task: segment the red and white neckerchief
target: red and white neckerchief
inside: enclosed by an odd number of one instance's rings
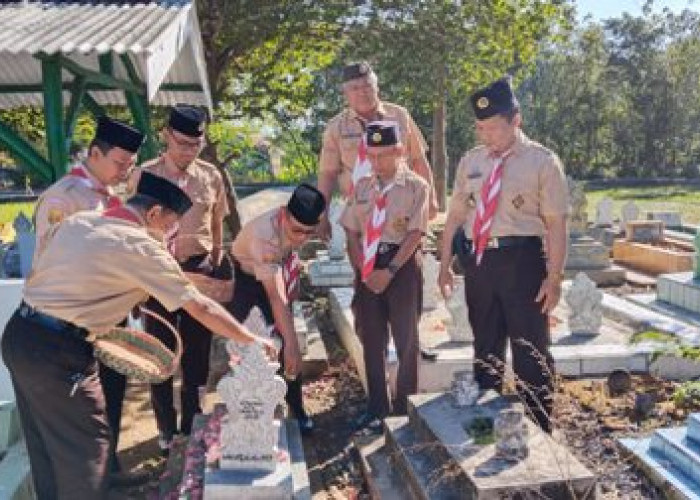
[[[371,175],[372,169],[371,163],[367,156],[367,146],[364,131],[358,145],[358,151],[351,177],[351,182],[349,196],[347,197],[351,197],[359,180],[366,176]]]
[[[300,274],[301,270],[301,263],[297,252],[292,251],[282,265],[282,272],[285,289],[286,294],[288,298],[293,296],[294,293],[299,285]]]
[[[282,265],[282,275],[286,294],[288,298],[292,296],[292,294],[299,285],[299,282],[301,270],[301,262],[297,252],[292,251],[284,261]],[[277,226],[281,231],[282,225],[282,220],[283,214],[281,208],[277,213]]]
[[[363,240],[363,264],[361,272],[361,278],[363,282],[367,279],[374,269],[379,243],[386,220],[386,212],[387,194],[394,184],[393,181],[380,190],[377,186],[379,193],[375,199],[371,216],[367,222],[365,233]]]
[[[77,164],[72,167],[68,174],[69,175],[80,179],[85,186],[105,197],[107,209],[121,206],[122,204],[121,200],[116,196],[107,188],[101,184],[91,175],[83,164]]]
[[[130,221],[142,226],[143,224],[143,220],[139,218],[139,216],[127,207],[123,205],[120,206],[106,209],[103,213],[103,216],[107,217],[111,217],[124,220]]]
[[[472,238],[473,242],[472,253],[476,255],[476,264],[479,265],[481,261],[489,239],[494,217],[498,204],[501,187],[503,168],[505,161],[510,155],[512,151],[510,150],[500,156],[495,158],[494,165],[488,179],[482,186],[474,223],[472,230]]]

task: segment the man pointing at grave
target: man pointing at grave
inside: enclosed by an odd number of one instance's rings
[[[530,416],[546,431],[551,431],[550,415],[552,410],[553,364],[549,350],[550,338],[548,316],[559,302],[566,255],[567,233],[568,192],[561,162],[553,152],[528,138],[521,129],[519,105],[508,79],[501,79],[472,94],[471,103],[476,116],[476,135],[482,144],[466,153],[459,164],[442,243],[439,285],[445,295],[450,295],[453,282],[451,267],[453,256],[456,252],[464,272],[466,299],[474,335],[475,377],[481,388],[502,390],[506,345],[509,338],[518,392],[531,411]]]
[[[30,459],[35,490],[39,499],[91,500],[104,497],[110,433],[105,413],[104,395],[98,377],[92,341],[122,320],[134,306],[153,296],[170,311],[182,308],[213,332],[243,343],[259,342],[271,355],[276,351],[269,340],[257,339],[215,302],[201,294],[184,275],[176,261],[163,245],[164,235],[192,205],[187,195],[171,182],[145,172],[140,179],[136,193],[124,206],[107,209],[104,213],[84,212],[68,217],[53,229],[26,282],[22,302],[8,323],[2,336],[2,355],[11,377]]]
[[[318,180],[318,187],[328,203],[337,183],[343,199],[351,196],[355,185],[360,178],[371,173],[364,133],[369,122],[380,120],[387,120],[398,124],[400,136],[404,146],[403,151],[409,169],[414,171],[427,181],[430,187],[430,216],[434,217],[437,213],[438,208],[433,186],[432,173],[426,155],[427,146],[422,134],[406,109],[395,104],[380,100],[377,76],[367,62],[360,62],[344,66],[342,90],[348,107],[329,121],[324,132]],[[331,230],[327,213],[322,220],[319,231],[324,239],[329,239]]]

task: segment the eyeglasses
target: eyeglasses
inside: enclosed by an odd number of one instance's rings
[[[185,150],[194,150],[199,149],[203,146],[204,142],[204,138],[201,138],[194,142],[179,138],[172,132],[170,132],[170,135],[179,148]]]

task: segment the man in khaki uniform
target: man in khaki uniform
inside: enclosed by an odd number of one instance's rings
[[[110,432],[105,413],[105,404],[91,342],[96,334],[112,327],[124,318],[133,307],[153,295],[170,311],[182,308],[217,334],[246,343],[259,341],[271,355],[275,351],[269,340],[258,340],[215,302],[202,295],[183,274],[178,264],[163,246],[163,235],[191,205],[187,195],[167,180],[143,173],[135,196],[128,200],[126,206],[109,209],[103,213],[81,212],[67,218],[50,231],[45,250],[38,258],[26,282],[22,302],[6,326],[1,343],[3,359],[10,373],[29,455],[36,494],[39,499],[91,500],[105,497],[105,479],[109,450]]]
[[[419,247],[427,229],[429,186],[425,180],[408,169],[403,158],[403,146],[399,140],[398,124],[368,123],[366,130],[368,153],[372,166],[372,175],[359,180],[341,218],[341,223],[346,230],[350,259],[358,274],[352,306],[355,317],[357,333],[362,342],[368,389],[368,404],[366,413],[357,421],[357,428],[367,427],[373,431],[381,430],[382,421],[392,410],[387,388],[385,361],[389,329],[396,345],[399,363],[397,378],[397,399],[392,408],[396,414],[405,414],[407,410],[407,396],[417,393],[418,377],[418,324],[422,308],[422,278]]]
[[[326,207],[323,195],[315,188],[305,183],[295,189],[286,206],[278,207],[263,213],[245,224],[233,243],[231,250],[235,265],[234,296],[228,308],[239,321],[244,321],[253,307],[258,306],[269,324],[274,324],[284,343],[281,360],[288,387],[286,399],[300,426],[302,432],[307,433],[313,429],[313,422],[304,410],[302,396],[301,365],[302,361],[290,305],[299,293],[299,261],[295,252],[315,233],[317,225]]]
[[[37,241],[34,259],[43,251],[49,233],[53,226],[74,213],[85,210],[101,210],[121,205],[121,200],[114,195],[113,187],[125,181],[135,162],[137,152],[143,140],[143,134],[137,130],[116,120],[104,116],[99,118],[94,138],[88,149],[88,155],[85,161],[72,167],[68,174],[48,188],[39,198],[34,217]],[[132,483],[139,482],[149,479],[145,475],[123,473],[116,453],[120,431],[122,409],[127,381],[123,375],[100,363],[100,378],[103,385],[108,419],[112,432],[112,447],[109,467],[111,474],[110,479],[115,483]]]
[[[369,174],[369,166],[365,161],[361,167],[362,172],[354,171],[358,161],[358,153],[367,123],[378,120],[392,121],[398,124],[400,137],[408,167],[426,180],[430,187],[430,215],[432,219],[437,213],[438,207],[433,185],[432,174],[426,155],[427,146],[422,134],[406,109],[398,105],[380,100],[377,77],[368,63],[361,62],[348,65],[343,69],[343,92],[348,107],[329,121],[324,132],[318,180],[318,186],[328,203],[337,183],[342,197],[347,199],[352,193],[354,183],[363,175]],[[330,225],[327,214],[321,223],[320,232],[323,238],[330,237]]]
[[[224,183],[216,167],[197,158],[205,141],[204,132],[206,116],[201,110],[190,106],[178,105],[171,110],[167,127],[162,131],[167,148],[160,157],[144,164],[135,173],[129,184],[133,186],[137,179],[140,171],[146,171],[167,179],[176,184],[188,194],[192,201],[192,206],[179,221],[179,225],[167,238],[168,249],[179,263],[183,271],[203,274],[211,277],[216,276],[222,260],[223,221],[228,212]],[[170,313],[154,300],[149,302],[148,307],[167,319],[179,329],[183,341],[181,403],[182,412],[179,431],[189,435],[195,413],[201,413],[200,398],[208,378],[211,340],[211,333],[183,310]],[[169,380],[152,386],[152,401],[160,435],[159,443],[163,454],[167,453],[173,435],[178,432],[176,411],[173,402],[173,381]],[[152,318],[146,318],[146,330],[166,343],[172,341],[166,327]]]
[[[531,416],[545,431],[551,431],[550,413],[552,408],[553,364],[549,349],[550,339],[548,316],[559,300],[566,255],[567,233],[568,192],[561,162],[553,152],[531,140],[522,132],[519,106],[508,79],[501,79],[474,93],[470,98],[476,117],[476,133],[482,145],[468,151],[459,163],[454,191],[443,236],[439,285],[444,294],[449,294],[452,286],[451,261],[455,252],[464,270],[466,295],[471,325],[474,331],[475,367],[476,379],[482,389],[502,388],[506,344],[509,338],[518,391],[531,412]]]

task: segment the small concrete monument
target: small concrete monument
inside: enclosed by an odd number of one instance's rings
[[[329,219],[332,229],[332,235],[328,249],[328,254],[331,260],[343,260],[346,256],[346,236],[344,228],[340,225],[340,218],[345,207],[345,203],[333,199],[329,211]]]
[[[571,210],[569,224],[569,229],[571,237],[580,237],[586,234],[588,224],[587,219],[587,201],[584,189],[584,185],[582,181],[577,181],[569,177],[567,180],[568,184]]]
[[[450,392],[453,398],[453,403],[455,407],[464,407],[473,406],[479,398],[479,388],[478,383],[474,380],[472,371],[456,371],[454,375]]]
[[[494,432],[496,439],[496,455],[500,458],[509,461],[519,461],[525,459],[528,454],[528,429],[523,410],[516,408],[508,408],[500,411],[494,421]]]
[[[569,327],[572,333],[577,334],[590,335],[594,336],[599,334],[600,329],[602,325],[602,305],[603,293],[597,289],[596,284],[584,273],[580,272],[576,276],[571,286],[566,294],[565,299],[570,309],[570,315],[568,319]]]
[[[440,264],[432,253],[425,253],[423,259],[423,310],[428,311],[436,309],[441,298],[437,281],[438,281],[439,268]]]
[[[286,393],[287,387],[285,381],[276,374],[280,363],[269,361],[258,344],[244,345],[229,340],[226,347],[231,356],[239,358],[240,362],[232,367],[231,372],[223,377],[217,386],[217,390],[227,408],[228,412],[221,424],[221,455],[220,468],[231,470],[261,470],[274,471],[277,465],[276,455],[279,433],[279,422],[274,421],[274,411]],[[269,336],[272,329],[267,326],[259,310],[255,307],[244,324],[255,334]]]
[[[596,207],[596,214],[595,225],[601,227],[608,227],[612,226],[613,222],[613,202],[611,198],[605,197],[599,201]]]
[[[625,230],[626,225],[628,222],[638,220],[640,215],[640,208],[631,200],[622,206],[621,213],[621,229]]]
[[[473,342],[473,332],[469,320],[468,313],[468,309],[465,298],[465,285],[463,276],[455,276],[453,289],[446,302],[446,306],[450,315],[450,321],[447,332],[451,340],[455,342]]]

